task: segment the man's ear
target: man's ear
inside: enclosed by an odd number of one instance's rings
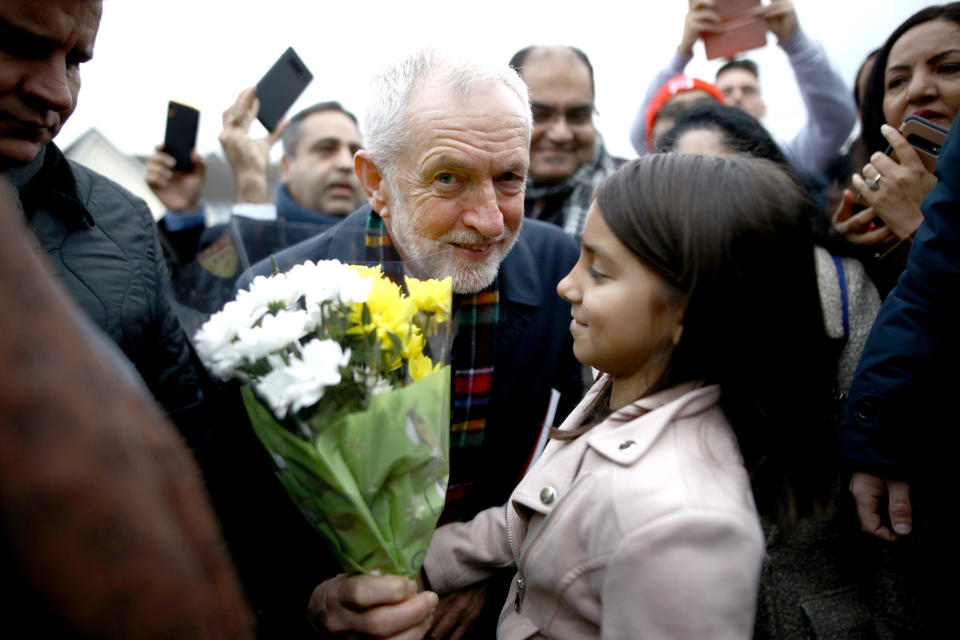
[[[360,149],[354,157],[354,170],[372,209],[379,214],[381,218],[386,219],[390,217],[390,213],[388,204],[389,199],[387,191],[389,187],[380,169],[375,163],[371,155],[366,150]]]

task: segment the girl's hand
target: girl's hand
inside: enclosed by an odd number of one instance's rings
[[[925,168],[916,151],[895,128],[885,124],[881,128],[881,132],[891,145],[896,155],[897,161],[881,152],[874,153],[861,174],[854,174],[852,178],[853,187],[874,212],[898,238],[910,237],[923,220],[920,204],[936,183],[936,177]],[[865,178],[871,179],[876,188],[871,188]]]
[[[877,227],[873,222],[877,215],[871,206],[854,214],[851,207],[858,202],[856,195],[849,189],[844,189],[841,201],[832,219],[833,225],[836,231],[841,234],[850,242],[857,245],[877,245],[892,242],[895,237],[888,227],[884,226]]]

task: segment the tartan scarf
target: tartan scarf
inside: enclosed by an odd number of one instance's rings
[[[563,205],[563,230],[579,241],[582,237],[584,226],[595,188],[623,162],[606,151],[602,138],[598,132],[593,155],[591,159],[566,180],[558,183],[537,184],[528,179],[525,195],[526,200],[541,200],[569,190],[570,194]]]
[[[499,317],[499,300],[498,277],[489,287],[475,294],[454,294],[453,307],[455,325],[453,329],[454,338],[451,350],[452,367],[450,462],[451,473],[446,496],[447,511],[457,511],[449,506],[465,499],[473,492],[474,481],[485,471],[481,454],[492,387],[497,326]],[[374,263],[398,263],[402,260],[386,230],[383,219],[372,210],[367,222],[365,238],[367,261]],[[384,274],[402,285],[402,273],[390,273],[385,265]]]

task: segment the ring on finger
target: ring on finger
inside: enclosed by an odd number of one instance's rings
[[[240,124],[240,119],[236,117],[233,117],[230,122],[234,126],[239,126]]]
[[[877,176],[873,179],[866,179],[865,182],[868,188],[872,191],[878,191],[880,187],[880,182],[884,175],[878,172]]]

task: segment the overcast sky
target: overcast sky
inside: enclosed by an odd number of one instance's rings
[[[634,155],[628,139],[630,124],[651,77],[671,57],[680,37],[688,0],[519,0],[466,3],[407,0],[348,2],[312,0],[105,0],[94,60],[82,67],[83,84],[78,108],[57,139],[62,148],[95,126],[125,153],[148,154],[163,138],[166,101],[173,99],[193,105],[201,111],[198,147],[202,154],[219,150],[220,115],[242,89],[255,83],[287,46],[293,45],[316,77],[290,112],[320,100],[337,99],[361,118],[370,75],[388,59],[418,46],[455,47],[505,63],[515,51],[529,44],[571,44],[582,48],[592,59],[596,74],[598,125],[612,153],[630,158]],[[918,0],[795,0],[801,24],[808,34],[824,43],[831,59],[849,84],[867,52],[878,46],[901,21],[929,3]],[[762,86],[768,107],[767,126],[779,138],[791,137],[804,122],[805,113],[785,56],[769,33],[767,47],[750,54],[760,64]],[[719,63],[705,61],[701,43],[687,72],[710,79]]]

